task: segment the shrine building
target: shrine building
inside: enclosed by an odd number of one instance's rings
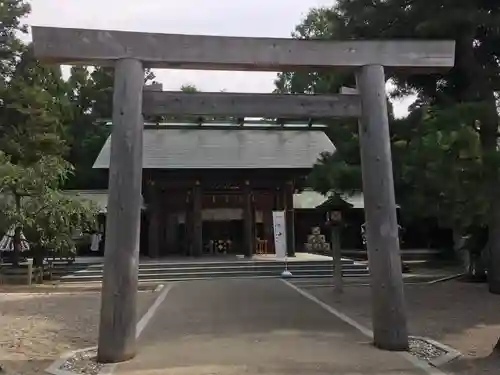
[[[324,127],[290,125],[262,124],[178,124],[145,125],[143,140],[143,196],[145,211],[141,229],[141,253],[154,258],[176,255],[201,256],[211,254],[236,254],[251,256],[256,253],[274,253],[272,210],[285,210],[286,216],[287,236],[287,249],[290,256],[294,256],[297,243],[295,236],[294,192],[304,187],[304,182],[321,153],[335,151],[335,147],[324,132]],[[100,152],[94,164],[95,169],[109,169],[111,135]]]

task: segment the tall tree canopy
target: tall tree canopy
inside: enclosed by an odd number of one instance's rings
[[[25,1],[9,0],[0,3],[0,173],[0,186],[2,223],[14,228],[14,264],[19,260],[21,240],[20,235],[22,230],[29,231],[28,239],[36,249],[62,251],[69,249],[72,245],[71,230],[91,223],[95,213],[92,207],[63,195],[59,189],[74,169],[65,159],[68,151],[68,125],[71,121],[73,112],[69,96],[67,83],[63,80],[59,67],[41,65],[35,58],[30,45],[25,45],[18,39],[19,33],[26,32],[26,28],[21,21],[31,10]]]
[[[484,184],[482,190],[489,199],[489,214],[488,218],[489,234],[489,283],[491,292],[500,294],[500,202],[496,196],[500,185],[498,148],[499,122],[495,94],[500,88],[500,2],[492,0],[465,1],[447,0],[422,0],[418,1],[398,0],[378,0],[374,1],[354,0],[339,0],[335,9],[335,16],[342,21],[341,37],[412,38],[452,39],[456,41],[456,58],[455,67],[448,72],[437,75],[393,75],[400,94],[415,90],[422,103],[427,103],[448,111],[465,113],[469,126],[479,133],[484,174],[481,180]]]
[[[67,84],[67,95],[71,105],[71,114],[68,118],[67,123],[68,128],[67,137],[69,148],[68,160],[75,166],[75,174],[68,180],[67,188],[105,188],[107,184],[107,175],[101,171],[92,169],[93,164],[111,131],[111,127],[108,123],[112,116],[112,103],[114,76],[113,68],[101,67],[93,69],[86,67],[72,67]],[[155,76],[150,70],[146,70],[145,77],[145,83],[150,83],[154,81]]]
[[[60,70],[56,67],[46,67],[39,64],[33,57],[31,49],[28,45],[24,50],[11,74],[10,78],[5,84],[2,91],[2,106],[0,106],[0,149],[10,157],[14,163],[29,164],[37,160],[43,155],[64,155],[67,150],[65,139],[66,135],[64,123],[70,109],[66,95],[66,84],[62,79]]]
[[[68,122],[68,142],[70,146],[68,159],[75,167],[75,173],[68,181],[67,188],[101,188],[106,187],[107,181],[106,175],[100,171],[91,170],[93,163],[104,143],[111,131],[110,127],[105,123],[111,118],[113,77],[111,69],[99,68],[92,71],[85,67],[72,67],[68,83],[68,97],[71,103],[72,112]]]
[[[27,164],[35,161],[43,155],[62,155],[66,151],[65,146],[64,121],[68,108],[65,83],[62,79],[59,68],[42,66],[34,57],[31,46],[23,43],[19,38],[20,34],[28,32],[23,20],[30,12],[30,6],[26,1],[16,0],[8,0],[0,4],[0,121],[0,150],[7,154],[14,163]]]
[[[16,61],[24,50],[24,46],[22,42],[19,38],[19,33],[27,33],[27,26],[22,21],[24,16],[28,15],[31,9],[27,1],[21,0],[9,0],[0,2],[0,78],[2,85],[9,78],[16,65]]]
[[[1,200],[0,204],[8,226],[15,226],[13,260],[17,264],[20,256],[20,239],[21,229],[25,233],[38,265],[49,251],[62,255],[75,249],[73,234],[75,230],[89,230],[93,225],[98,212],[94,204],[90,202],[85,203],[61,192],[60,187],[72,172],[71,165],[58,156],[42,156],[36,161],[28,165],[13,164],[8,157],[0,151],[0,194],[9,198]]]
[[[494,96],[498,77],[497,40],[498,3],[486,2],[375,0],[340,0],[335,7],[313,9],[293,33],[294,38],[308,39],[313,38],[336,39],[364,38],[368,39],[387,38],[440,38],[457,40],[457,65],[450,72],[437,75],[388,75],[397,85],[392,95],[400,96],[416,91],[418,98],[407,118],[395,120],[390,112],[392,148],[397,199],[406,217],[420,218],[424,215],[437,217],[441,224],[463,232],[471,223],[484,222],[489,204],[486,193],[497,186],[495,172],[498,165],[496,155],[496,138],[498,126]],[[323,155],[310,176],[311,185],[321,192],[361,190],[361,178],[357,126],[349,121],[330,121],[329,135],[338,149],[335,155]],[[337,93],[341,85],[354,86],[354,76],[339,73],[299,72],[295,73],[283,72],[276,81],[276,92]],[[489,220],[490,228],[495,220],[490,210]],[[430,210],[414,209],[424,203]],[[465,30],[469,31],[467,41],[464,35]]]
[[[407,119],[397,120],[391,119],[391,137],[397,198],[405,211],[415,217],[422,216],[421,206],[426,206],[425,213],[439,218],[442,224],[464,231],[470,225],[485,222],[489,231],[487,251],[489,288],[491,292],[500,294],[500,201],[497,196],[500,188],[498,144],[499,124],[496,95],[500,88],[500,2],[493,0],[338,0],[334,7],[313,9],[295,31],[294,38],[352,39],[450,39],[456,41],[456,65],[447,72],[431,75],[401,74],[387,73],[397,86],[392,95],[401,96],[416,92],[418,99]],[[343,124],[330,132],[333,142],[338,145],[339,156],[325,155],[313,171],[311,182],[319,191],[348,190],[360,185],[359,162],[355,155],[356,133],[353,126],[351,135],[339,134],[349,125]],[[284,73],[278,76],[276,83],[278,92],[337,92],[340,84],[353,84],[353,78],[339,74],[305,73]],[[500,349],[500,339],[496,347]]]

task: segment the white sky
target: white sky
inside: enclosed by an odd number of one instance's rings
[[[126,30],[163,33],[224,35],[230,36],[289,37],[294,28],[312,7],[333,5],[334,0],[161,0],[31,0],[32,12],[27,21],[29,25]],[[192,84],[202,91],[256,92],[272,92],[276,73],[175,70],[155,70],[157,80],[163,83],[164,90],[178,90],[182,85]],[[394,104],[397,117],[406,114],[407,107],[414,100],[410,98]]]

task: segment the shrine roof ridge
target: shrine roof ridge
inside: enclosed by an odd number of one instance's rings
[[[314,164],[323,152],[335,152],[335,147],[324,132],[316,131],[293,130],[283,131],[279,129],[270,129],[266,130],[245,128],[239,131],[229,131],[225,129],[206,129],[202,127],[171,128],[148,128],[144,130],[143,145],[143,168],[148,169],[298,169],[311,169]],[[109,168],[111,141],[111,135],[101,150],[92,168],[105,169]]]

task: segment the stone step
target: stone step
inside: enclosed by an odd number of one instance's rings
[[[400,253],[403,261],[425,261],[434,260],[440,256],[444,251],[437,249],[402,249]],[[342,249],[342,256],[353,259],[360,260],[368,260],[367,251],[363,249]]]
[[[280,278],[280,276],[258,276],[252,275],[250,276],[246,276],[230,277],[232,276],[214,278],[200,277],[194,277],[181,279],[177,278],[166,278],[164,277],[156,279],[139,280],[139,285],[150,285],[169,282],[183,282],[200,280],[231,279],[273,279]],[[74,279],[68,279],[61,282],[71,284],[98,284],[102,282],[102,278],[89,279],[84,280]],[[322,280],[332,278],[332,275],[327,276],[321,275],[312,276],[308,275],[293,275],[292,280],[313,280],[311,279]],[[368,280],[369,275],[344,275],[344,278],[350,280]]]
[[[273,260],[244,260],[220,261],[216,260],[210,261],[195,259],[196,260],[178,262],[142,260],[139,265],[138,276],[140,282],[153,282],[157,280],[165,281],[222,278],[243,278],[262,277],[266,278],[279,277],[284,269],[284,263]],[[54,276],[62,282],[98,282],[102,280],[103,272],[103,263],[76,263],[65,267],[61,266],[56,266],[53,272]],[[333,277],[333,265],[331,260],[314,260],[296,261],[292,260],[287,264],[294,277],[305,278],[317,277],[324,278]],[[342,269],[345,277],[357,277],[370,275],[365,264],[355,262],[350,259],[342,259]]]
[[[246,266],[271,267],[282,266],[284,262],[272,261],[237,260],[239,261],[201,261],[183,262],[143,261],[139,263],[139,269],[146,269],[159,268],[163,269],[172,268],[192,268],[196,267],[206,269],[213,269],[236,266]],[[103,264],[101,263],[94,264],[90,263],[75,263],[71,265],[66,265],[60,264],[54,265],[54,269],[58,270],[60,269],[76,271],[84,269],[103,270]],[[288,263],[290,267],[313,266],[330,266],[333,261],[291,261]],[[352,265],[356,263],[350,259],[342,259],[342,265]]]
[[[139,273],[138,276],[139,280],[154,278],[173,278],[182,279],[188,277],[200,276],[206,278],[215,278],[223,276],[253,276],[251,275],[260,276],[280,276],[283,270],[282,268],[278,270],[255,271],[251,270],[227,271],[194,272],[172,273],[159,273],[155,272],[143,273]],[[327,277],[329,276],[333,276],[333,272],[329,270],[303,270],[299,271],[293,270],[289,270],[295,275],[318,275]],[[73,274],[61,276],[60,280],[72,279],[77,278],[84,280],[85,279],[102,278],[102,273],[98,274],[86,273],[88,274]],[[343,275],[369,275],[368,271],[365,269],[356,269],[352,270],[343,270]]]
[[[175,275],[169,274],[157,274],[153,273],[149,274],[139,274],[139,282],[172,281],[199,280],[225,278],[279,278],[282,272],[207,272],[205,273],[197,272],[195,273],[187,273]],[[102,275],[76,275],[74,274],[65,276],[60,279],[61,282],[95,282],[102,281]],[[333,272],[320,271],[312,270],[308,272],[297,272],[293,273],[293,278],[333,278]],[[345,272],[343,276],[347,278],[354,277],[362,277],[370,275],[367,270],[352,270]]]
[[[146,273],[171,274],[178,274],[198,272],[217,271],[231,272],[235,271],[262,272],[260,271],[281,272],[284,266],[285,265],[275,264],[266,266],[256,265],[234,265],[223,267],[206,268],[201,266],[181,267],[174,268],[142,267],[139,268],[139,275]],[[314,270],[331,272],[332,268],[332,264],[326,264],[322,265],[289,265],[288,267],[291,271]],[[90,267],[70,272],[76,275],[97,275],[102,274],[103,270],[102,268],[94,268]],[[366,266],[361,264],[349,264],[341,266],[344,271],[355,270],[366,270]],[[56,270],[54,274],[67,274],[68,270]]]

